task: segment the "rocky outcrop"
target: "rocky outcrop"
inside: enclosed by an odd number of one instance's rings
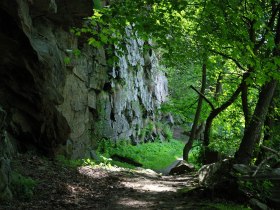
[[[47,154],[54,154],[58,152],[63,152],[74,158],[90,155],[91,150],[95,147],[98,139],[105,138],[116,140],[121,139],[130,139],[134,144],[144,139],[141,130],[158,119],[154,112],[167,97],[167,81],[163,73],[158,70],[158,61],[153,51],[144,52],[143,48],[146,43],[140,40],[130,39],[126,40],[127,55],[118,55],[119,61],[114,65],[110,65],[108,61],[110,57],[103,48],[95,49],[88,46],[82,38],[79,39],[68,31],[71,27],[80,25],[83,17],[91,16],[92,0],[77,0],[20,0],[14,1],[2,0],[0,4],[0,45],[1,49],[0,62],[0,104],[7,113],[7,134],[18,141],[19,147],[25,149],[34,146]],[[131,29],[127,28],[126,34],[131,33]]]

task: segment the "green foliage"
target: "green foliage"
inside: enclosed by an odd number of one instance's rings
[[[199,81],[201,76],[200,67],[188,64],[184,67],[170,68],[166,68],[168,79],[170,98],[170,100],[162,106],[161,110],[165,113],[171,113],[174,117],[179,119],[185,123],[192,123],[192,117],[195,112],[196,105],[198,96],[195,92],[190,89],[190,85],[197,86],[200,84],[196,81]],[[191,67],[190,71],[186,71],[186,66]],[[205,118],[205,114],[202,118]]]
[[[111,165],[112,159],[110,158],[108,158],[102,155],[100,155],[100,158],[101,160],[99,164],[100,166],[111,167]]]
[[[72,52],[75,57],[79,57],[81,55],[81,51],[78,49],[74,49]]]
[[[164,134],[167,141],[169,141],[173,139],[173,133],[170,127],[171,126],[169,126],[166,124],[164,124],[162,129],[163,133]]]
[[[99,143],[98,153],[104,155],[104,157],[108,158],[115,154],[125,157],[130,158],[142,164],[144,168],[157,169],[161,169],[166,167],[178,158],[182,156],[182,152],[184,144],[182,142],[174,140],[170,140],[169,142],[151,142],[135,145],[137,146],[131,145],[127,140],[120,141],[115,144],[108,140],[104,140]],[[112,161],[112,165],[116,164],[116,165],[129,167],[132,168],[134,167],[127,164],[120,163],[116,161]]]
[[[240,108],[233,105],[234,106],[230,107],[218,116],[215,120],[213,124],[212,135],[213,139],[210,143],[209,148],[211,149],[227,156],[233,156],[237,150],[239,146],[244,130],[244,118],[239,116],[242,116],[242,112],[241,112]]]
[[[13,172],[11,177],[11,190],[16,198],[23,201],[30,200],[34,195],[34,190],[38,183],[38,181],[31,179],[33,178],[27,177],[26,177],[16,172]]]
[[[201,141],[194,141],[192,149],[190,150],[189,157],[189,162],[192,163],[198,170],[202,165],[202,158],[203,150],[203,146]]]
[[[145,127],[141,130],[141,136],[144,137],[148,136],[152,134],[152,132],[156,130],[156,126],[154,122],[153,121],[149,121]]]
[[[167,142],[173,138],[173,133],[169,125],[165,123],[151,121],[150,120],[142,130],[141,128],[140,135],[141,141],[154,141],[154,139],[150,139],[151,135],[158,134],[162,134]],[[160,138],[158,137],[157,137],[155,138]]]

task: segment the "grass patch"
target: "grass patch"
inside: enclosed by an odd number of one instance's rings
[[[181,158],[183,150],[184,144],[181,142],[176,140],[172,140],[164,142],[150,142],[137,145],[136,146],[132,145],[127,141],[120,141],[116,144],[113,143],[107,140],[102,140],[99,145],[98,153],[104,157],[108,158],[115,154],[132,159],[142,164],[143,164],[143,168],[147,168],[156,170],[157,169],[162,169],[170,165],[174,161],[178,158]],[[112,161],[111,164],[114,165],[131,168],[135,168],[127,163],[121,163],[117,161]]]
[[[77,168],[75,167],[91,165],[92,166],[96,165],[107,166],[116,166],[133,169],[135,166],[128,163],[110,159],[112,155],[117,155],[131,159],[135,160],[137,162],[142,164],[144,168],[155,170],[161,169],[165,168],[178,158],[182,158],[184,143],[180,141],[174,140],[167,141],[163,142],[155,142],[143,143],[135,146],[130,144],[128,141],[120,141],[116,143],[116,144],[109,140],[102,140],[99,142],[99,146],[96,152],[98,157],[99,157],[100,161],[96,161],[91,159],[80,159],[74,160],[65,158],[65,157],[60,155],[55,158],[60,163],[68,167]]]

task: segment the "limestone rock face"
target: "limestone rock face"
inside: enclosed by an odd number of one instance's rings
[[[0,4],[0,46],[1,50],[0,59],[0,104],[8,114],[9,124],[7,128],[7,133],[19,141],[20,146],[28,149],[28,145],[34,145],[42,151],[48,154],[63,152],[74,158],[90,155],[99,139],[106,138],[114,140],[123,139],[130,139],[134,144],[142,140],[141,131],[148,123],[158,120],[155,111],[167,97],[167,80],[164,74],[159,70],[157,57],[153,51],[144,52],[143,48],[146,43],[141,40],[127,38],[126,42],[127,54],[118,56],[120,60],[114,65],[110,65],[108,61],[110,57],[103,48],[94,49],[86,45],[85,40],[80,40],[69,32],[70,28],[81,24],[82,18],[92,15],[92,0],[70,0],[66,1],[56,0],[17,0],[13,1],[3,0]],[[131,32],[129,26],[126,31],[128,36]],[[74,53],[79,48],[80,55]]]

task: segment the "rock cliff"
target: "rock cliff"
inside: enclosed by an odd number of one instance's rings
[[[130,139],[134,144],[145,139],[141,131],[150,123],[158,120],[155,112],[162,102],[166,100],[167,92],[167,81],[165,76],[158,68],[158,61],[153,51],[143,52],[144,41],[128,38],[125,43],[128,54],[119,56],[119,61],[113,65],[108,64],[109,56],[103,48],[95,49],[88,46],[82,38],[78,38],[69,32],[71,27],[81,25],[83,17],[91,16],[93,6],[91,0],[17,0],[13,1],[1,0],[0,5],[0,105],[5,117],[1,118],[2,128],[1,141],[10,141],[15,143],[19,148],[28,150],[32,146],[47,154],[53,154],[64,151],[71,158],[87,156],[95,146],[98,139],[105,138],[114,140],[123,139]],[[132,33],[128,27],[126,33]],[[79,54],[74,52],[79,49]]]

